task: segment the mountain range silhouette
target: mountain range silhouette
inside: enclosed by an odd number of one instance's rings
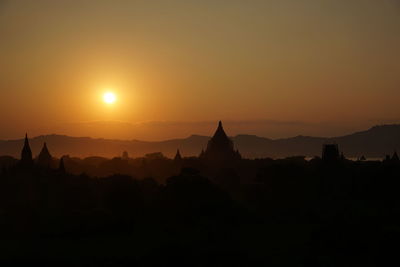
[[[280,158],[299,155],[310,157],[321,155],[321,148],[324,143],[337,143],[346,157],[354,158],[364,156],[368,158],[382,158],[396,150],[400,150],[400,123],[391,125],[385,125],[375,126],[367,130],[347,135],[335,137],[325,137],[299,136],[281,139],[272,139],[251,135],[242,134],[231,137],[235,145],[235,149],[238,149],[244,158]],[[197,156],[206,146],[211,137],[198,135],[192,135],[187,138],[161,141],[119,140],[84,137],[73,137],[53,134],[30,138],[33,157],[37,157],[45,141],[52,155],[58,157],[65,155],[81,157],[94,156],[111,157],[120,156],[123,151],[128,151],[130,156],[136,157],[155,152],[161,152],[165,155],[172,158],[176,153],[178,148],[183,156]],[[6,155],[19,158],[24,139],[16,140],[0,140],[0,155]],[[229,129],[226,130],[229,135]]]

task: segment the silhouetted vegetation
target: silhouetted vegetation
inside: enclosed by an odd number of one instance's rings
[[[108,263],[118,263],[150,265],[258,265],[323,266],[331,264],[338,266],[376,266],[396,260],[397,239],[400,234],[400,198],[398,192],[400,184],[400,164],[394,160],[378,162],[340,160],[336,162],[326,162],[317,158],[307,162],[302,156],[278,160],[263,159],[257,160],[242,160],[232,166],[212,167],[202,164],[201,160],[187,159],[190,165],[197,161],[198,169],[185,168],[185,159],[180,159],[178,167],[176,161],[156,157],[152,159],[130,160],[115,159],[103,161],[94,167],[83,159],[81,168],[104,170],[106,174],[119,169],[151,175],[146,171],[158,169],[158,174],[171,175],[166,179],[142,178],[138,179],[122,174],[115,174],[104,177],[71,174],[68,170],[70,162],[64,161],[66,171],[35,165],[3,168],[0,178],[0,203],[2,247],[1,258],[4,263],[47,262],[86,264]]]
[[[1,243],[0,262],[4,265],[40,264],[86,266],[180,266],[398,266],[397,245],[400,234],[400,162],[396,152],[382,161],[346,160],[335,144],[325,144],[322,156],[307,160],[300,156],[277,160],[268,159],[244,160],[219,131],[219,144],[212,138],[213,150],[203,151],[200,157],[184,158],[178,151],[173,161],[156,152],[134,160],[125,152],[121,158],[106,159],[97,157],[83,159],[64,157],[60,160],[53,158],[45,145],[38,159],[32,159],[27,138],[19,161],[9,157],[0,157],[0,229]],[[214,161],[207,156],[215,157],[214,152],[227,155],[224,160]]]

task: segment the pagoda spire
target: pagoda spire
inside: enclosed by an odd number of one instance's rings
[[[30,150],[29,143],[28,136],[26,132],[24,143],[24,148],[25,146],[28,147]]]
[[[200,157],[206,159],[210,161],[217,162],[226,161],[224,162],[234,161],[241,158],[239,152],[234,150],[234,146],[232,140],[228,137],[223,128],[222,121],[218,121],[218,126],[212,138],[208,142],[206,150],[200,154]]]
[[[47,145],[45,141],[42,149],[38,157],[38,161],[39,165],[45,166],[46,167],[50,167],[52,161],[52,157],[47,147]]]
[[[59,172],[64,173],[66,172],[64,162],[64,157],[61,157],[59,164],[59,169],[58,167]]]
[[[175,156],[174,159],[175,162],[178,162],[182,160],[182,155],[181,157],[180,151],[178,148]]]
[[[217,129],[214,134],[213,136],[213,140],[214,139],[222,141],[225,141],[229,139],[224,130],[222,123],[222,121],[219,121]]]
[[[25,166],[32,165],[33,163],[31,148],[30,147],[27,132],[25,136],[24,144],[23,148],[21,152],[21,158],[20,163]]]

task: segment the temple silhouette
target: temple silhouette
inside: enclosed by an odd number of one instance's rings
[[[204,160],[210,162],[214,162],[219,163],[236,161],[241,159],[241,156],[238,150],[235,150],[233,142],[226,134],[223,128],[221,120],[219,122],[218,127],[215,133],[208,143],[205,151],[202,151],[199,157]]]
[[[206,166],[214,166],[227,167],[240,162],[243,158],[237,149],[235,149],[234,142],[229,138],[224,129],[221,121],[219,121],[217,129],[212,137],[208,142],[205,150],[202,150],[198,157],[183,157],[179,149],[176,150],[176,154],[172,159],[175,166],[180,168],[187,165],[190,166],[200,166],[192,163],[197,160]],[[33,158],[28,137],[26,133],[21,153],[21,158],[17,162],[19,167],[29,168],[35,165],[46,168],[57,169],[62,172],[66,172],[64,157],[59,158],[53,158],[45,141],[41,150],[37,157]],[[339,145],[335,143],[326,143],[322,145],[322,154],[320,159],[325,162],[336,163],[346,160],[345,156],[339,149]],[[392,156],[388,154],[381,162],[389,163],[393,163],[397,164],[400,160],[396,150],[395,150]],[[146,154],[142,161],[158,159],[163,160],[167,158],[160,152]],[[130,158],[127,151],[124,151],[120,159],[127,161],[131,159]],[[366,157],[360,156],[357,161],[366,161]],[[67,159],[67,163],[72,160]]]
[[[45,167],[50,167],[52,163],[52,157],[47,147],[47,146],[46,142],[45,142],[41,151],[37,159],[38,164]]]
[[[178,163],[182,161],[182,157],[180,153],[180,150],[178,149],[174,158],[174,162],[177,162]]]
[[[324,144],[323,147],[322,155],[322,159],[325,161],[330,161],[328,162],[334,161],[338,161],[340,157],[339,150],[339,148],[337,144]]]
[[[21,158],[18,165],[24,168],[29,168],[35,165],[36,164],[39,166],[47,168],[52,168],[54,163],[54,160],[47,147],[47,145],[45,141],[43,145],[43,146],[38,156],[34,159],[32,155],[32,151],[30,147],[28,136],[26,133],[23,147],[21,151]],[[65,170],[64,166],[60,166],[61,170]],[[63,161],[60,161],[60,164],[64,165]]]
[[[20,165],[24,167],[28,167],[33,165],[32,152],[30,147],[28,138],[27,134],[26,134],[23,148],[21,152],[21,156]]]

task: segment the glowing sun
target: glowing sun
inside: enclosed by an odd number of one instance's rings
[[[112,104],[116,101],[117,97],[116,97],[115,93],[111,92],[105,92],[103,96],[103,101],[108,104]]]

